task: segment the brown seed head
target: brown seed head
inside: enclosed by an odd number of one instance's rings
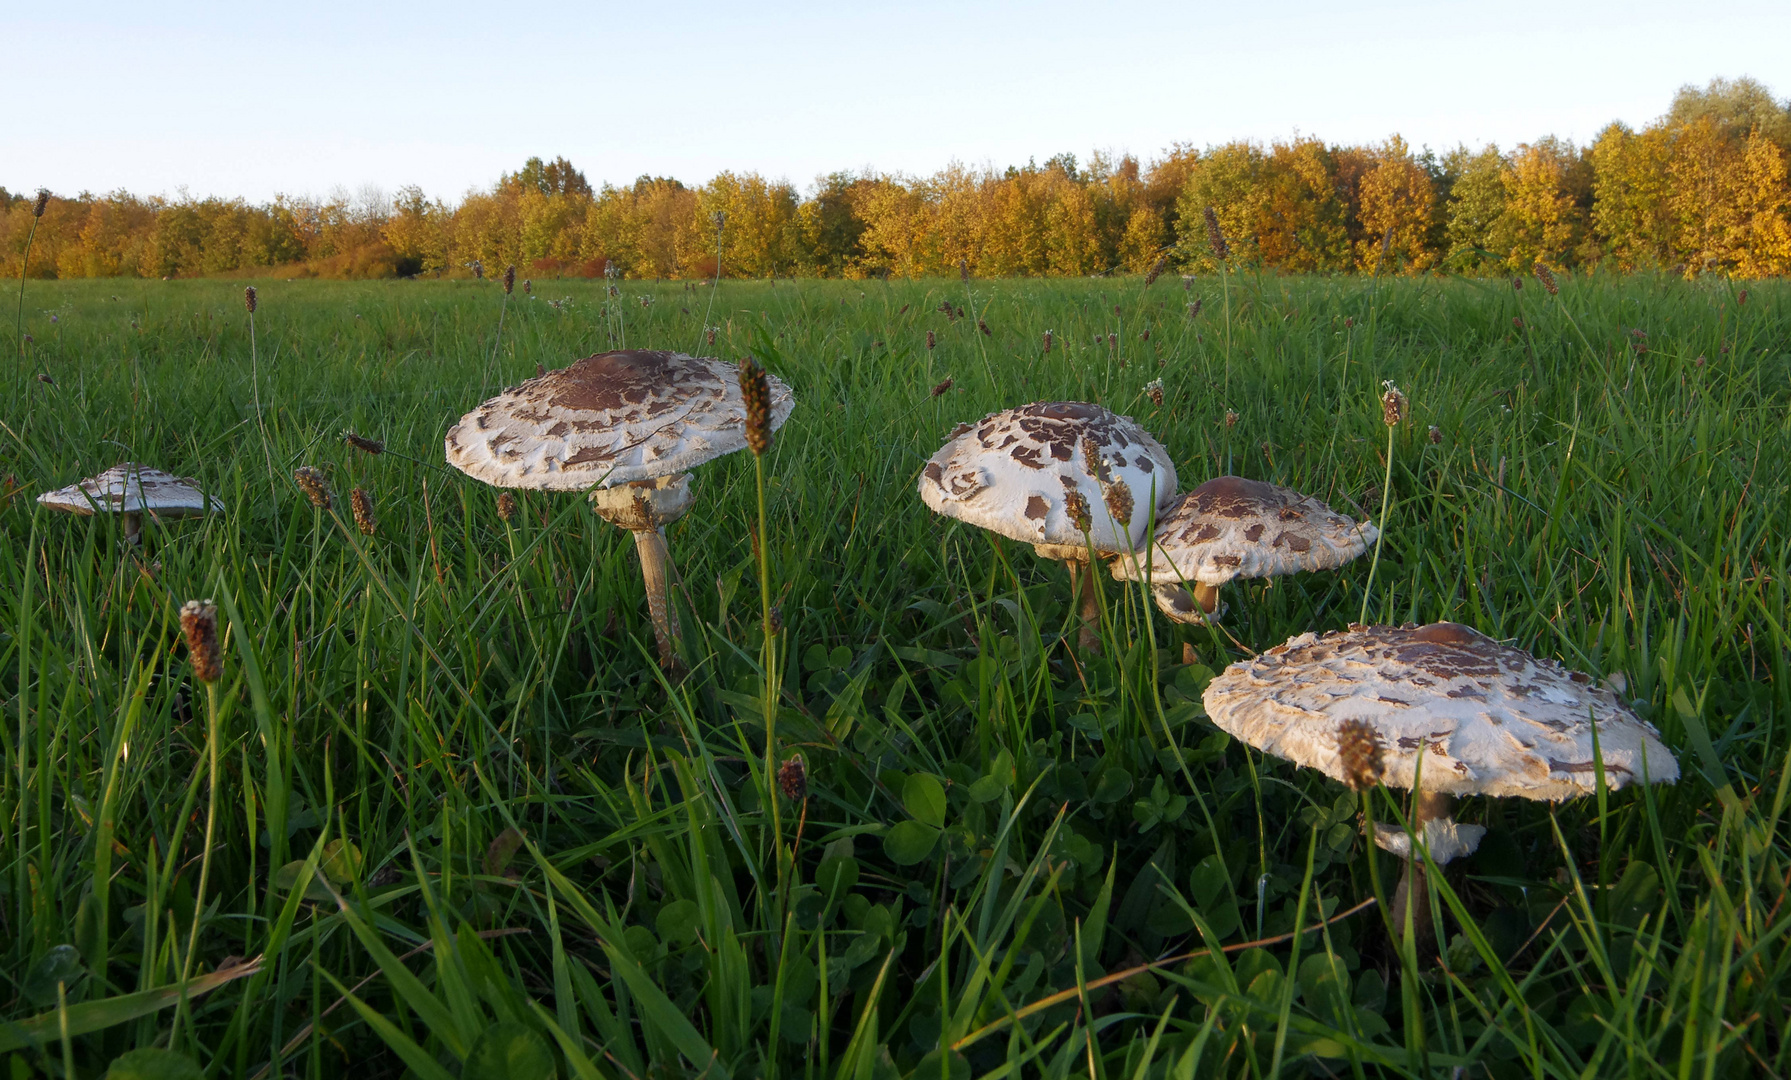
[[[1113,521],[1124,524],[1130,522],[1135,505],[1133,495],[1126,481],[1121,480],[1105,486],[1103,492],[1105,503]]]
[[[1339,754],[1346,784],[1358,792],[1368,790],[1380,782],[1384,767],[1384,749],[1379,735],[1369,723],[1360,719],[1348,719],[1339,724],[1337,737]]]
[[[246,309],[251,315],[255,313],[258,305],[258,295],[255,286],[246,286],[244,294],[244,298]]]
[[[1438,425],[1430,425],[1427,434],[1430,443],[1434,445],[1440,445],[1442,441],[1442,434]]]
[[[1232,410],[1228,410],[1224,417],[1224,422],[1227,429],[1234,429],[1239,420],[1239,414]]]
[[[949,376],[931,388],[930,397],[936,398],[942,395],[951,389],[953,385],[953,379]]]
[[[935,331],[929,329],[926,333],[926,346],[929,351],[933,350],[936,345]]]
[[[770,392],[765,370],[755,358],[749,356],[741,359],[738,366],[738,376],[746,411],[745,434],[749,449],[756,455],[761,456],[769,450],[772,441]]]
[[[1117,334],[1110,332],[1107,336],[1107,343],[1110,349],[1116,350],[1118,341]]]
[[[1229,257],[1230,252],[1229,246],[1221,230],[1215,209],[1209,205],[1204,209],[1203,213],[1208,235],[1209,244],[1216,259],[1224,263]]]
[[[376,532],[376,521],[371,497],[363,488],[357,487],[352,490],[350,502],[354,520],[359,531],[365,536],[372,537]]]
[[[180,619],[195,677],[206,684],[218,681],[222,673],[222,656],[218,641],[216,606],[211,601],[189,600],[180,609]]]
[[[294,480],[313,506],[321,510],[328,510],[332,506],[333,496],[328,480],[322,472],[311,466],[302,466],[294,471]]]
[[[1100,482],[1105,482],[1109,474],[1105,462],[1100,453],[1098,445],[1092,437],[1085,436],[1079,441],[1084,460],[1083,466],[1088,475]]]
[[[1748,290],[1742,288],[1737,295],[1737,301],[1738,305],[1744,305],[1747,303],[1749,296]]]
[[[795,754],[782,763],[777,772],[777,782],[784,795],[791,800],[798,802],[808,798],[808,780],[805,762],[801,754]]]
[[[524,279],[522,284],[525,294],[532,294],[532,279]]]
[[[1053,346],[1053,332],[1047,329],[1043,334],[1042,341],[1043,353],[1048,355],[1051,351]]]
[[[343,438],[349,445],[370,455],[378,455],[384,452],[384,444],[379,441],[363,437],[351,431],[343,431]]]
[[[502,282],[505,295],[512,295],[516,279],[515,269],[514,265],[507,265],[502,278]]]
[[[1187,317],[1192,318],[1197,317],[1200,313],[1202,309],[1202,303],[1201,299],[1197,298],[1186,306],[1186,313]]]
[[[773,635],[781,633],[784,628],[784,621],[781,610],[781,605],[774,605],[770,608],[769,617],[769,627]]]
[[[717,333],[717,328],[713,327],[709,327],[706,331],[706,338],[707,344],[712,348],[715,344]]]
[[[1167,260],[1165,256],[1159,256],[1152,265],[1147,273],[1145,283],[1147,288],[1154,284],[1165,268]]]
[[[958,265],[961,281],[968,283],[970,276],[967,259],[959,258]]]
[[[1088,532],[1092,525],[1091,509],[1087,500],[1073,482],[1064,479],[1066,513],[1077,529],[1084,533]]]
[[[1163,382],[1160,378],[1152,381],[1146,385],[1145,392],[1155,406],[1160,407],[1164,404],[1164,387]]]
[[[986,336],[992,336],[992,332],[984,320],[978,319],[978,329]]]
[[[515,495],[509,491],[504,491],[499,494],[497,501],[497,509],[501,520],[507,523],[513,519],[517,511],[517,501]]]
[[[1522,331],[1524,324],[1521,318],[1514,316],[1512,319],[1513,328]]]
[[[1551,269],[1544,262],[1538,261],[1533,265],[1533,273],[1549,294],[1553,296],[1558,294],[1558,285]]]
[[[1396,426],[1408,415],[1409,405],[1406,397],[1390,380],[1384,383],[1386,389],[1381,399],[1384,423],[1390,427]]]
[[[33,218],[42,218],[47,208],[47,204],[51,194],[48,189],[40,188],[36,193],[36,198],[33,207]]]
[[[472,267],[476,280],[483,280],[484,268],[481,260],[474,260]]]
[[[1521,291],[1523,287],[1523,279],[1517,275],[1513,275],[1511,279],[1511,284],[1515,292],[1516,291]]]

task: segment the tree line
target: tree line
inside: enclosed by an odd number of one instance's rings
[[[831,174],[806,190],[750,173],[723,172],[699,187],[661,176],[595,188],[568,161],[538,159],[452,205],[414,188],[252,203],[237,198],[141,197],[127,193],[37,196],[0,190],[0,277],[28,272],[31,277],[166,277],[257,273],[327,277],[470,276],[512,265],[524,276],[671,278],[798,276],[1054,276],[1211,270],[1210,208],[1234,262],[1299,273],[1498,273],[1529,270],[1538,260],[1564,269],[1658,270],[1756,278],[1791,273],[1791,107],[1746,78],[1681,89],[1666,114],[1639,130],[1613,122],[1585,147],[1552,136],[1502,149],[1415,150],[1397,136],[1370,146],[1338,146],[1316,138],[1171,147],[1157,160],[1063,155],[1000,170],[953,165],[930,176]]]

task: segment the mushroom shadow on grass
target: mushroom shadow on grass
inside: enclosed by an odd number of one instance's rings
[[[925,505],[939,513],[1032,545],[1040,557],[1065,562],[1081,595],[1079,645],[1085,652],[1098,652],[1100,615],[1091,560],[1132,551],[1146,535],[1155,511],[1175,497],[1176,470],[1166,450],[1134,420],[1088,402],[1033,403],[991,414],[975,425],[961,424],[921,471],[918,488]]]
[[[629,350],[594,355],[511,388],[463,416],[445,437],[447,462],[492,486],[550,491],[588,491],[596,515],[632,533],[639,554],[661,665],[674,669],[679,628],[669,592],[672,569],[664,529],[695,505],[689,469],[746,447],[746,410],[734,364],[667,351]],[[794,406],[793,392],[783,381],[771,376],[771,426],[775,429],[787,419]]]
[[[1441,864],[1476,851],[1485,828],[1457,823],[1452,816],[1455,797],[1470,795],[1556,801],[1595,793],[1601,764],[1606,787],[1615,790],[1636,782],[1676,782],[1680,768],[1655,729],[1589,676],[1493,640],[1463,625],[1443,622],[1420,627],[1353,626],[1347,631],[1301,634],[1253,659],[1233,664],[1209,684],[1203,697],[1208,716],[1218,727],[1259,749],[1358,787],[1361,777],[1351,777],[1340,725],[1370,729],[1382,747],[1378,779],[1391,787],[1412,789],[1421,782],[1413,819],[1432,862]],[[1409,905],[1417,940],[1426,941],[1432,930],[1423,865],[1407,832],[1377,824],[1375,843],[1407,860],[1391,917],[1401,927]]]
[[[1380,534],[1372,522],[1356,522],[1317,499],[1279,485],[1222,475],[1180,496],[1159,518],[1151,545],[1121,556],[1111,566],[1116,580],[1148,582],[1159,609],[1174,622],[1201,626],[1224,615],[1218,588],[1236,578],[1262,578],[1339,567],[1363,554]]]
[[[206,495],[194,479],[181,477],[147,466],[126,462],[73,485],[39,495],[37,501],[49,509],[91,517],[98,513],[119,514],[125,543],[141,543],[141,519],[146,514],[157,519],[201,516],[207,513],[224,513],[225,505],[219,497]]]

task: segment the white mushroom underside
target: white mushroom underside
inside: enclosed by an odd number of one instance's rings
[[[1086,548],[1091,538],[1097,553],[1131,551],[1148,530],[1154,502],[1159,508],[1173,498],[1177,484],[1175,468],[1166,450],[1136,422],[1095,405],[1080,403],[1038,403],[992,414],[975,425],[963,425],[923,469],[918,488],[925,504],[937,512],[1033,545]],[[1123,484],[1131,504],[1129,512],[1117,517],[1111,507],[1124,504],[1114,490]],[[1090,527],[1086,533],[1076,524],[1079,509]],[[1085,446],[1092,445],[1098,460],[1088,461]]]
[[[1487,831],[1483,826],[1457,823],[1453,818],[1436,818],[1424,822],[1425,841],[1431,860],[1440,865],[1473,854]],[[1394,825],[1376,822],[1374,839],[1377,846],[1403,859],[1411,857],[1412,847],[1410,834]]]
[[[39,495],[37,501],[47,507],[84,516],[92,516],[95,512],[148,513],[154,516],[177,517],[202,515],[208,511],[223,513],[226,505],[216,496],[207,496],[198,487],[198,481],[132,463],[124,463],[73,485]]]
[[[1204,697],[1207,713],[1216,725],[1255,747],[1343,780],[1337,728],[1343,720],[1361,719],[1379,731],[1384,744],[1384,781],[1392,787],[1415,787],[1422,758],[1422,786],[1425,791],[1558,800],[1596,791],[1593,716],[1606,784],[1614,789],[1635,781],[1672,782],[1680,775],[1677,763],[1650,726],[1589,677],[1500,644],[1465,627],[1442,623],[1420,628],[1360,627],[1323,636],[1305,633],[1252,660],[1235,663],[1209,684]]]
[[[625,484],[680,472],[745,447],[745,408],[735,367],[722,361],[664,352],[606,352],[512,387],[466,414],[447,434],[445,442],[448,463],[493,486],[568,491]],[[794,395],[784,382],[769,375],[772,428],[780,427],[793,410]]]
[[[1312,570],[1334,569],[1362,555],[1380,534],[1372,522],[1356,522],[1312,497],[1270,484],[1222,476],[1181,496],[1158,520],[1153,543],[1114,561],[1113,576],[1122,580],[1146,580],[1154,584],[1193,582],[1216,587],[1238,578],[1259,578]]]

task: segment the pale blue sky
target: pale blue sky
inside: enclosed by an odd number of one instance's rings
[[[1151,158],[1171,143],[1284,138],[1303,131],[1334,142],[1375,142],[1397,131],[1415,146],[1518,142],[1551,133],[1584,142],[1614,118],[1639,126],[1663,112],[1677,86],[1746,73],[1791,96],[1791,3],[1742,0],[1721,4],[1635,2],[1229,3],[614,4],[402,3],[9,2],[5,14],[7,116],[0,128],[0,184],[9,188],[243,195],[251,199],[413,183],[450,200],[534,156],[566,155],[597,184],[654,173],[701,183],[720,169],[753,170],[807,187],[818,174],[844,168],[928,174],[952,161],[999,166],[1096,149]]]

